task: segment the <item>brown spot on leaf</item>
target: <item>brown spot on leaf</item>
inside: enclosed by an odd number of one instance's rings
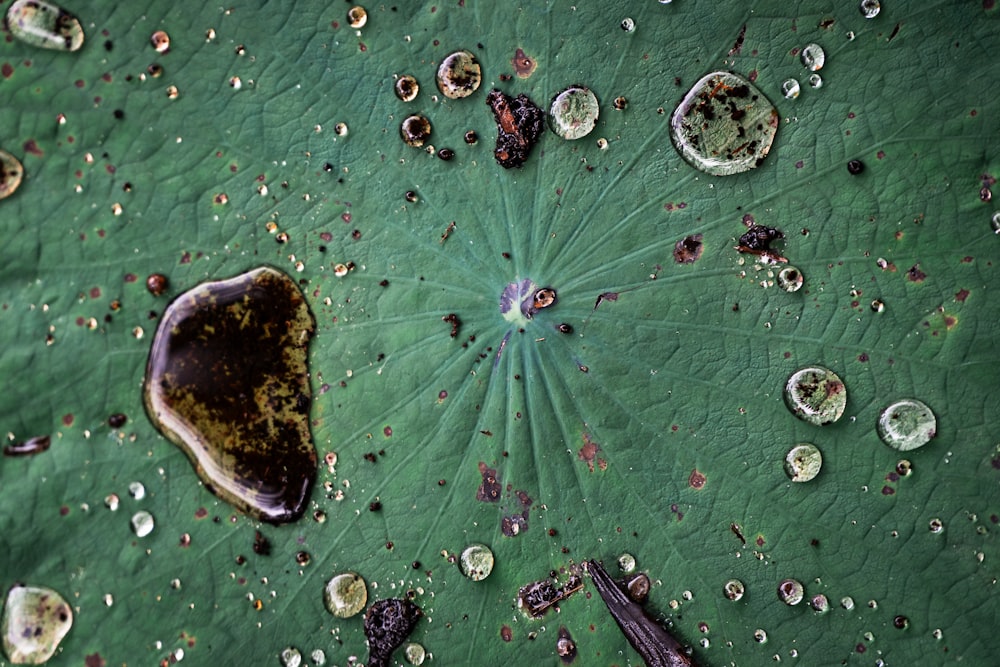
[[[703,473],[696,469],[694,469],[690,474],[688,481],[688,484],[692,489],[699,490],[705,486],[707,479]]]
[[[955,294],[955,302],[964,302],[968,297],[970,293],[968,289],[962,289]]]
[[[537,67],[537,61],[526,55],[522,48],[517,48],[514,56],[511,62],[517,76],[522,79],[527,79],[532,75]]]
[[[105,667],[106,663],[105,659],[98,653],[95,652],[94,654],[86,655],[85,658],[85,667]]]
[[[599,444],[592,440],[588,433],[583,433],[583,439],[584,443],[578,451],[578,459],[586,463],[590,472],[594,472],[595,468],[595,460],[603,471],[607,466],[606,461],[597,457],[597,453],[601,450]]]
[[[907,279],[912,282],[917,283],[922,283],[926,277],[926,273],[920,269],[920,265],[921,264],[917,263],[907,271]]]
[[[478,501],[487,502],[495,502],[499,501],[501,492],[501,486],[498,480],[496,469],[489,468],[484,462],[479,462],[478,467],[480,473],[482,477],[482,482],[477,491],[476,497]]]
[[[504,642],[508,642],[512,641],[513,633],[511,627],[505,624],[501,628],[500,633],[500,637]]]
[[[702,234],[693,234],[686,237],[676,242],[673,254],[674,259],[678,263],[693,263],[701,257],[703,251]]]

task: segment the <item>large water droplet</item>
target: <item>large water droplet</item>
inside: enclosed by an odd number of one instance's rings
[[[364,579],[354,572],[347,572],[333,576],[327,583],[324,592],[324,602],[329,612],[335,616],[342,618],[348,618],[357,614],[367,605],[367,587]]]
[[[442,94],[449,98],[454,99],[467,97],[476,91],[480,85],[482,78],[482,72],[481,67],[474,55],[470,52],[465,50],[459,50],[450,54],[443,59],[438,69],[436,77],[437,85]]]
[[[420,643],[408,643],[404,649],[404,654],[408,663],[415,665],[422,665],[426,658],[426,650]]]
[[[822,465],[822,456],[820,450],[814,445],[810,443],[801,443],[792,448],[785,456],[785,472],[793,482],[806,482],[815,478],[820,472]]]
[[[790,265],[781,269],[777,276],[777,283],[779,287],[788,292],[794,292],[799,290],[804,283],[804,278],[802,273],[795,267]]]
[[[7,23],[12,35],[24,43],[43,48],[70,52],[78,50],[84,42],[84,32],[79,20],[71,13],[56,5],[40,0],[16,0],[7,11]]]
[[[921,401],[914,399],[903,399],[888,406],[880,415],[877,426],[878,434],[885,444],[900,451],[907,451],[919,448],[931,440],[936,434],[936,417],[929,407]]]
[[[178,296],[164,312],[151,348],[144,386],[144,400],[148,415],[160,431],[187,454],[204,484],[219,497],[260,520],[275,523],[294,521],[304,512],[318,467],[309,426],[311,398],[307,352],[315,321],[296,283],[287,274],[265,266],[227,280],[204,283]]]
[[[845,385],[833,371],[823,367],[815,366],[800,369],[790,376],[785,387],[784,396],[787,407],[800,419],[816,425],[830,424],[840,419],[846,406],[847,394]]]
[[[0,150],[0,201],[13,194],[17,190],[21,183],[23,178],[24,170],[22,165],[18,159],[6,151]]]
[[[73,613],[71,607],[61,595],[52,589],[16,584],[9,590],[0,623],[4,651],[11,662],[17,664],[42,664],[54,655],[61,641],[69,631],[73,623]]]
[[[464,575],[475,581],[480,581],[488,577],[492,571],[494,564],[494,554],[488,547],[482,544],[472,544],[462,551],[460,558],[460,567]]]
[[[778,589],[778,596],[780,600],[789,605],[796,605],[800,603],[804,596],[804,586],[797,580],[788,578],[780,582]]]
[[[814,43],[810,43],[803,47],[800,56],[804,67],[813,72],[821,70],[825,63],[825,52],[820,45]]]
[[[401,122],[400,133],[403,140],[409,146],[418,148],[423,146],[426,141],[430,136],[432,130],[430,121],[426,117],[416,114],[408,117]]]
[[[564,139],[571,140],[582,138],[591,132],[594,128],[599,115],[599,103],[593,92],[584,86],[570,86],[555,96],[552,101],[550,109],[549,121],[552,131]]]
[[[861,0],[859,7],[861,14],[867,19],[874,19],[880,12],[881,7],[879,0]]]
[[[676,148],[688,163],[700,170],[713,175],[728,175],[744,172],[759,165],[769,151],[777,130],[779,118],[778,112],[762,93],[747,80],[733,73],[719,71],[704,76],[693,86],[671,116],[671,137]]]

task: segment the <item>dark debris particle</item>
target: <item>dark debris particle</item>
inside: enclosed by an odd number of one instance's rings
[[[258,530],[255,533],[253,545],[253,550],[257,555],[268,556],[271,552],[271,545],[269,540]]]
[[[464,136],[464,140],[466,144],[473,145],[477,143],[478,137],[477,133],[473,130],[468,130]]]
[[[454,313],[450,313],[442,317],[443,321],[451,325],[450,337],[455,338],[457,337],[462,323],[459,317]]]
[[[370,667],[385,667],[390,664],[391,655],[407,638],[412,632],[422,614],[420,607],[410,600],[396,599],[387,599],[374,602],[366,613],[364,621],[364,630],[369,649],[369,659],[366,664]]]
[[[739,237],[739,244],[735,247],[739,252],[756,255],[773,262],[787,262],[788,260],[770,247],[772,242],[784,239],[784,234],[778,229],[750,222],[748,231]]]
[[[379,512],[382,508],[382,503],[379,501],[372,501],[369,506],[369,511],[374,512]]]
[[[10,457],[28,456],[41,453],[49,449],[51,442],[50,436],[37,436],[21,442],[16,442],[8,444],[3,447],[3,455]]]
[[[863,172],[865,167],[863,162],[858,159],[853,159],[847,162],[847,168],[850,174],[854,175],[858,175]]]
[[[444,161],[449,161],[454,158],[455,154],[454,150],[447,148],[442,148],[437,152],[437,156]]]
[[[532,148],[544,131],[544,112],[523,93],[513,98],[494,88],[488,95],[486,102],[493,112],[497,124],[498,134],[494,155],[498,163],[506,169],[523,166]]]
[[[112,428],[120,428],[126,424],[127,420],[127,416],[122,413],[114,413],[108,417],[107,424]]]
[[[147,290],[154,296],[160,296],[169,288],[169,280],[165,275],[158,273],[148,275],[146,282]]]

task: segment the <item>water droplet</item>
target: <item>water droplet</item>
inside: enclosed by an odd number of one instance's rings
[[[784,396],[787,407],[799,418],[812,424],[819,425],[830,424],[840,419],[846,406],[847,394],[845,385],[833,371],[823,367],[816,366],[799,369],[789,377],[784,390]]]
[[[150,41],[155,51],[162,54],[168,52],[170,47],[170,37],[164,30],[157,30],[150,36]]]
[[[829,599],[823,594],[816,594],[811,598],[810,603],[811,607],[818,613],[826,613],[829,609]]]
[[[367,10],[360,6],[355,6],[350,8],[347,14],[347,20],[350,27],[354,29],[358,29],[362,28],[366,25],[368,18]]]
[[[767,639],[767,633],[762,629],[756,629],[754,632],[754,640],[759,643],[766,643]]]
[[[409,599],[386,599],[375,602],[366,613],[364,621],[364,632],[368,641],[369,659],[365,664],[374,667],[388,665],[393,651],[401,645],[411,633],[422,614],[421,609]]]
[[[333,576],[327,583],[324,592],[324,600],[327,610],[336,617],[347,618],[354,616],[364,609],[367,603],[367,587],[364,579],[354,572],[347,572]]]
[[[145,486],[140,482],[136,481],[129,484],[128,490],[130,495],[135,499],[140,500],[144,498],[146,494]]]
[[[584,137],[594,129],[599,115],[599,103],[593,92],[584,86],[570,86],[555,96],[552,101],[550,109],[549,122],[552,131],[564,139],[573,140]]]
[[[326,657],[325,652],[321,649],[316,649],[311,652],[310,657],[314,665],[318,667],[322,667],[326,662]]]
[[[407,117],[402,123],[400,129],[401,136],[404,142],[409,146],[417,148],[422,147],[431,134],[431,125],[429,120],[425,117],[418,114]]]
[[[896,463],[896,472],[901,476],[907,476],[911,474],[912,470],[912,465],[910,461],[905,459],[903,459]]]
[[[909,627],[909,620],[906,616],[902,615],[898,615],[893,618],[893,624],[895,628],[900,629],[905,629]]]
[[[786,453],[784,469],[786,473],[793,482],[806,482],[815,478],[819,473],[822,466],[822,456],[820,450],[814,445],[810,443],[800,443]]]
[[[426,650],[420,643],[410,643],[405,646],[404,653],[405,657],[408,662],[413,665],[422,665],[426,657]]]
[[[260,520],[276,523],[294,521],[304,512],[317,471],[317,459],[309,428],[309,409],[312,401],[308,364],[308,343],[316,324],[297,283],[285,273],[263,266],[230,279],[203,283],[177,297],[163,314],[151,347],[144,387],[144,404],[156,428],[187,454],[201,480],[216,496]]]
[[[106,506],[109,510],[113,511],[117,511],[120,502],[119,495],[112,493],[105,497],[104,501]]]
[[[401,75],[396,81],[394,85],[394,90],[397,97],[404,102],[411,102],[416,98],[419,92],[419,84],[416,78],[411,75]]]
[[[991,228],[995,234],[1000,235],[1000,211],[998,211],[993,214],[991,221]],[[3,192],[2,183],[0,183],[0,199],[3,199],[2,192]]]
[[[861,14],[867,19],[874,19],[879,13],[881,8],[879,0],[861,0],[859,7]]]
[[[467,97],[476,91],[480,85],[482,78],[482,72],[481,67],[474,55],[466,50],[458,50],[445,57],[439,66],[436,77],[437,85],[442,94],[451,99],[457,99]]]
[[[334,130],[337,135],[342,137],[348,135],[349,129],[346,123],[342,122],[339,122],[335,124]]]
[[[932,635],[934,639],[939,640],[943,638],[943,633],[941,629],[937,628],[938,629],[933,630]]]
[[[809,43],[802,48],[800,56],[803,66],[813,72],[821,70],[825,63],[825,52],[821,46],[815,43]]]
[[[796,79],[790,78],[782,82],[781,91],[783,96],[788,99],[794,99],[798,97],[800,93],[800,84]]]
[[[731,579],[724,583],[723,594],[728,600],[735,601],[741,600],[745,593],[745,587],[742,581],[735,579]]]
[[[636,26],[635,22],[631,17],[627,17],[623,19],[620,25],[621,29],[625,31],[630,33],[634,31]]]
[[[302,663],[302,657],[301,653],[297,648],[291,647],[287,647],[280,653],[280,662],[285,667],[300,667]]]
[[[695,83],[671,115],[671,137],[675,147],[689,164],[702,171],[717,176],[741,173],[758,166],[769,152],[779,124],[778,112],[764,95],[747,80],[733,73],[720,71],[708,74]]]
[[[804,278],[801,272],[795,266],[786,266],[781,269],[777,275],[777,283],[780,288],[788,292],[794,292],[799,290],[804,283]]]
[[[619,567],[623,573],[630,574],[636,569],[636,559],[632,554],[624,553],[619,556],[618,561]]]
[[[849,596],[842,598],[840,603],[842,607],[846,610],[852,610],[855,604],[853,598]]]
[[[73,623],[73,613],[71,607],[59,593],[49,588],[15,584],[8,592],[0,623],[4,651],[11,662],[17,664],[42,664],[54,655],[61,641],[69,631]]]
[[[857,175],[861,174],[864,170],[864,164],[861,160],[857,159],[853,159],[848,161],[847,166],[849,173],[853,175]]]
[[[944,528],[943,522],[938,518],[932,518],[929,522],[929,528],[930,532],[937,534],[942,532]]]
[[[885,304],[881,299],[876,299],[871,302],[871,309],[877,313],[881,313],[885,311]]]
[[[800,581],[793,579],[785,579],[779,584],[778,591],[778,596],[781,601],[788,605],[796,605],[800,603],[804,596],[804,588]]]
[[[461,553],[459,562],[461,570],[464,575],[475,581],[480,581],[489,576],[492,571],[494,564],[494,554],[488,547],[482,544],[472,544],[465,548]]]
[[[822,87],[823,83],[822,77],[817,73],[813,73],[808,77],[808,81],[809,85],[813,88],[818,88]]]
[[[936,417],[927,405],[915,399],[903,399],[888,406],[880,415],[877,427],[878,434],[885,444],[897,450],[907,451],[919,448],[931,440],[936,434]]]
[[[72,52],[78,50],[84,42],[84,31],[79,21],[73,14],[58,6],[41,0],[16,0],[7,11],[7,24],[13,36],[25,43],[42,48]]]
[[[23,167],[18,159],[6,151],[0,150],[0,200],[4,199],[14,193],[18,188],[22,182],[24,171]]]
[[[148,511],[140,510],[133,515],[131,519],[131,527],[136,536],[141,538],[149,535],[153,530],[155,526],[155,522],[153,517]]]
[[[626,581],[626,588],[629,598],[638,603],[643,603],[648,596],[651,586],[651,582],[648,576],[644,573],[640,573],[630,577]]]

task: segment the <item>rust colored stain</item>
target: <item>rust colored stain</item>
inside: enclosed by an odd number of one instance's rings
[[[697,469],[693,469],[688,480],[688,484],[692,489],[699,490],[705,486],[707,480],[706,476]]]
[[[964,302],[968,297],[970,293],[968,289],[962,289],[956,293],[954,298],[956,302]]]
[[[499,501],[501,493],[501,486],[498,479],[496,469],[489,468],[484,462],[479,462],[478,467],[480,473],[482,477],[482,482],[477,491],[476,496],[477,500],[484,502],[495,502]]]
[[[43,156],[45,154],[38,145],[34,139],[30,139],[23,143],[23,148],[26,153],[30,153],[39,157]]]
[[[603,471],[607,469],[608,464],[605,458],[597,456],[600,449],[599,444],[592,440],[588,433],[583,433],[583,439],[584,443],[578,451],[578,459],[585,462],[590,472],[595,472],[595,462],[598,468]]]
[[[511,627],[505,624],[501,627],[500,634],[501,639],[505,642],[512,642],[513,634]]]
[[[105,659],[98,653],[87,655],[85,657],[85,667],[105,667],[106,663]]]
[[[9,63],[4,62],[0,68],[0,72],[5,79],[9,79],[13,75],[14,71],[14,67]]]
[[[926,277],[926,273],[921,270],[919,263],[917,263],[907,271],[907,279],[912,282],[917,283],[922,283]]]
[[[527,55],[521,48],[517,48],[514,56],[511,62],[516,74],[518,78],[527,79],[533,74],[537,67],[537,61]]]
[[[74,422],[74,416],[71,412],[62,417],[62,422],[66,427],[71,426]]]

